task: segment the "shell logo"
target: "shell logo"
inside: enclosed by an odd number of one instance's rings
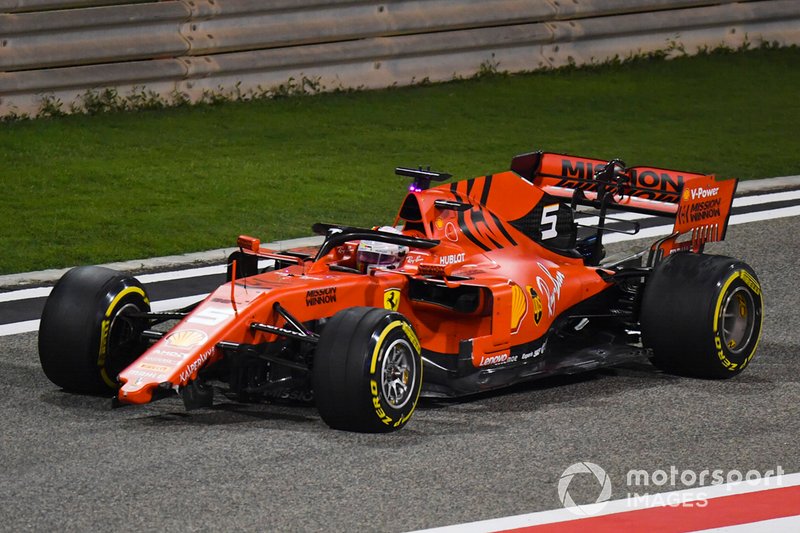
[[[512,301],[511,324],[511,330],[516,333],[518,330],[522,320],[527,311],[527,301],[523,289],[517,285],[512,285]]]
[[[165,337],[165,343],[176,348],[190,348],[205,343],[208,339],[208,335],[202,331],[194,329],[187,329],[174,332]]]
[[[531,286],[527,286],[527,289],[531,297],[533,305],[533,316],[535,324],[539,325],[542,317],[543,309],[543,305],[541,300],[537,292]]]
[[[688,200],[690,197],[690,191],[687,189],[685,189],[683,194],[683,198],[684,200]]]

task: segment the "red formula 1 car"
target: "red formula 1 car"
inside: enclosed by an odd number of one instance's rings
[[[38,347],[44,373],[57,385],[75,392],[113,392],[117,403],[142,404],[177,393],[189,408],[211,405],[212,381],[226,383],[231,395],[243,401],[284,397],[314,399],[323,420],[333,428],[366,432],[393,431],[407,424],[421,395],[456,398],[534,378],[610,366],[646,354],[662,370],[698,377],[727,378],[739,374],[752,359],[760,336],[763,310],[761,286],[752,268],[735,259],[702,253],[705,243],[724,238],[737,181],[719,181],[710,176],[549,153],[535,152],[514,157],[509,171],[431,187],[431,182],[449,179],[449,174],[399,168],[397,173],[414,180],[392,227],[368,229],[318,224],[313,229],[326,237],[319,248],[278,253],[261,247],[258,239],[242,236],[228,266],[228,281],[195,306],[170,313],[151,313],[147,292],[136,279],[99,267],[77,267],[66,274],[53,289],[42,315]],[[609,210],[658,215],[674,219],[674,232],[631,258],[604,261],[603,233],[611,230]],[[593,219],[576,219],[577,208],[592,209]],[[615,230],[637,232],[637,223],[627,216],[629,227]],[[273,266],[259,268],[268,259]]]

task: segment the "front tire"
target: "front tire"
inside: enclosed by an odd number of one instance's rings
[[[144,320],[126,317],[131,313],[146,312],[150,310],[149,300],[143,287],[136,279],[103,267],[89,266],[73,268],[57,282],[46,302],[40,324],[38,342],[41,366],[46,376],[55,384],[69,391],[100,394],[113,392],[118,388],[117,375],[142,353],[147,345],[140,340],[140,334],[147,324]]]
[[[356,432],[377,433],[394,431],[404,427],[412,415],[420,394],[422,383],[422,364],[420,344],[409,321],[399,313],[377,308],[355,307],[343,310],[330,319],[323,330],[318,344],[312,372],[312,381],[317,407],[323,420],[332,428]]]
[[[763,302],[761,286],[753,269],[745,263],[728,257],[691,253],[676,253],[658,264],[648,279],[644,291],[640,319],[643,344],[652,350],[652,362],[662,370],[687,376],[716,379],[730,378],[740,374],[753,359],[761,333],[763,314]]]

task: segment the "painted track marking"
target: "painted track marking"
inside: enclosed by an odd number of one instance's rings
[[[740,527],[731,531],[738,533],[751,532],[748,527],[752,524],[762,528],[766,521],[782,519],[779,523],[792,526],[800,519],[800,472],[781,476],[762,479],[757,482],[744,482],[697,487],[683,490],[651,495],[654,503],[637,499],[622,499],[584,506],[590,512],[595,508],[600,510],[593,516],[579,517],[566,508],[422,530],[415,533],[465,533],[518,532],[544,533],[549,532],[584,533],[588,531],[602,533],[622,531],[645,531],[652,533],[703,531],[713,528]],[[707,502],[705,506],[665,506],[664,501],[697,501],[699,497]],[[771,529],[768,531],[798,531],[795,529]]]

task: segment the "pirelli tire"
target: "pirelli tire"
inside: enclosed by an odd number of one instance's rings
[[[731,378],[742,372],[754,357],[762,329],[763,309],[763,297],[760,283],[753,269],[745,263],[729,257],[692,253],[676,253],[658,264],[647,280],[643,296],[640,319],[643,345],[652,350],[652,363],[662,370],[686,376],[715,379]]]
[[[42,369],[50,381],[68,391],[111,395],[118,387],[116,375],[144,351],[146,346],[139,335],[146,325],[146,321],[127,316],[133,313],[150,311],[149,299],[142,285],[134,278],[103,267],[89,266],[70,269],[56,284],[47,300],[42,314],[38,338],[38,348]]]
[[[405,426],[413,414],[421,391],[423,371],[420,345],[412,326],[402,314],[384,309],[365,307],[352,307],[339,312],[329,320],[322,331],[313,364],[312,383],[316,404],[323,421],[333,429],[369,433],[381,433],[395,431]]]

